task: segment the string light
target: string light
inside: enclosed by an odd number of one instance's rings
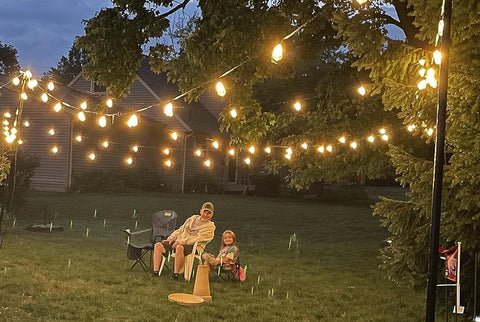
[[[212,147],[215,149],[219,149],[220,146],[218,141],[214,140],[212,143]]]
[[[194,155],[197,155],[195,156],[200,157],[202,154],[202,150],[201,149],[197,149],[194,151]]]
[[[38,81],[36,79],[32,79],[27,82],[27,87],[32,90],[38,85]]]
[[[178,140],[178,134],[175,130],[174,132],[171,132],[170,135],[171,139],[175,141]]]
[[[45,103],[48,102],[48,95],[45,93],[44,92],[41,96],[42,103],[43,102]]]
[[[55,87],[54,83],[51,81],[47,84],[47,87],[49,91],[53,91]]]
[[[224,97],[226,94],[226,89],[221,81],[218,81],[216,84],[215,88],[216,88],[217,95],[221,96],[219,97]]]
[[[106,106],[109,108],[113,107],[113,100],[110,98],[109,97],[106,101]]]
[[[374,136],[372,135],[371,135],[366,139],[371,143],[373,143],[375,140]]]
[[[24,91],[20,96],[22,100],[27,100],[28,98],[28,96]]]
[[[55,112],[59,113],[62,109],[62,104],[59,102],[55,104],[53,108]]]
[[[59,151],[58,145],[57,147],[56,145],[52,147],[51,150],[52,153],[57,154]]]
[[[302,104],[298,101],[296,101],[293,106],[294,108],[297,112],[301,111],[302,107]]]
[[[30,125],[29,121],[27,120],[26,121],[25,120],[23,124],[25,127],[29,127]]]
[[[210,168],[212,165],[212,163],[210,159],[205,159],[203,163],[205,167]]]
[[[54,128],[50,128],[48,131],[48,134],[52,136],[54,136],[56,132]]]
[[[169,148],[165,148],[164,150],[163,148],[163,152],[165,155],[169,155],[170,153],[170,149]]]
[[[100,127],[106,127],[107,123],[106,117],[104,116],[100,116],[99,120],[98,118],[98,123]]]
[[[301,146],[304,150],[308,149],[308,144],[305,142],[304,141],[301,145]]]
[[[358,146],[357,142],[353,141],[351,142],[350,143],[350,147],[355,150],[355,148],[356,150]]]
[[[171,168],[173,164],[172,160],[170,159],[168,159],[164,161],[164,165],[168,168]]]
[[[18,77],[14,77],[12,81],[12,83],[16,86],[18,86],[20,83],[20,79]]]
[[[251,160],[250,157],[246,157],[244,160],[244,162],[246,165],[250,165],[251,164]]]
[[[80,107],[82,110],[86,110],[88,106],[86,101],[83,101],[80,106]]]
[[[343,136],[339,138],[338,141],[343,144],[347,143],[346,142],[346,138]]]
[[[234,148],[230,148],[228,151],[228,152],[230,156],[234,156],[235,154],[235,149]]]
[[[173,104],[170,102],[168,102],[165,106],[163,110],[164,114],[169,117],[173,117]]]
[[[237,110],[234,108],[233,107],[230,111],[230,115],[232,118],[236,118],[238,115]]]
[[[77,142],[82,142],[83,139],[81,135],[77,135],[76,134],[75,139]]]
[[[255,145],[254,147],[253,145],[248,148],[249,153],[254,154],[256,150]]]
[[[139,147],[136,145],[135,145],[131,147],[131,150],[136,153],[137,151],[138,153]]]
[[[271,58],[271,62],[276,64],[277,63],[281,60],[283,59],[283,45],[280,43],[278,43],[274,48],[272,52]]]
[[[133,158],[129,156],[125,158],[125,160],[126,164],[131,165],[133,164]]]
[[[128,127],[134,127],[138,126],[138,118],[136,114],[132,114],[130,118],[128,119],[127,124]]]
[[[108,140],[104,140],[102,143],[102,145],[104,148],[108,148],[109,146],[109,141]]]
[[[273,151],[272,150],[270,146],[268,146],[264,148],[264,151],[268,154],[269,154]]]
[[[93,152],[92,152],[88,154],[88,158],[93,161],[96,159],[96,154]]]
[[[366,94],[366,90],[364,86],[359,86],[357,90],[358,92],[361,96],[365,96]]]
[[[81,111],[77,114],[77,118],[82,122],[84,122],[86,120],[86,116],[84,112],[82,111]]]

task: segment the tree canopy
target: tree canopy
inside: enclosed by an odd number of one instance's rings
[[[44,77],[51,78],[60,83],[66,85],[71,81],[81,72],[83,67],[87,61],[86,55],[84,51],[75,47],[73,44],[68,53],[68,57],[62,56],[56,67],[52,67],[49,71],[44,74]]]
[[[258,1],[234,0],[212,1],[199,0],[202,15],[194,21],[194,29],[181,40],[179,54],[172,57],[170,48],[160,45],[150,48],[149,57],[156,71],[168,70],[169,76],[190,99],[195,99],[226,71],[235,69],[221,80],[227,84],[229,108],[234,107],[240,112],[237,118],[230,117],[227,108],[221,115],[222,129],[230,133],[232,143],[244,148],[253,143],[269,143],[281,148],[298,147],[302,141],[315,146],[328,142],[335,142],[335,153],[326,157],[310,149],[295,153],[290,161],[277,156],[267,160],[266,166],[273,170],[288,167],[291,185],[303,189],[318,180],[330,182],[341,181],[363,174],[373,178],[384,174],[390,163],[394,167],[401,185],[410,187],[406,201],[383,199],[374,206],[374,213],[382,218],[382,223],[392,235],[392,245],[382,252],[382,260],[392,279],[425,286],[430,219],[433,155],[429,153],[434,131],[437,90],[433,83],[421,91],[417,85],[423,76],[422,69],[431,67],[435,75],[439,67],[433,63],[433,52],[436,46],[441,3],[437,0],[372,0],[361,5],[353,1],[338,0],[321,2],[310,0]],[[454,4],[450,66],[446,144],[447,163],[444,167],[441,244],[450,247],[456,240],[463,243],[462,266],[463,296],[472,298],[473,254],[478,244],[480,217],[479,172],[480,146],[479,108],[480,104],[479,16],[480,2],[473,0],[465,0]],[[115,94],[125,95],[142,58],[143,46],[152,38],[158,37],[168,26],[167,18],[155,5],[171,5],[170,1],[161,2],[124,0],[115,2],[115,8],[102,11],[86,24],[86,36],[78,38],[77,45],[89,51],[90,60],[86,67],[89,75],[97,77]],[[334,141],[341,134],[351,139],[365,138],[372,129],[386,124],[393,139],[389,145],[377,144],[355,150]],[[308,90],[312,98],[303,113],[294,113],[284,107],[271,107],[280,101],[291,100],[295,94],[305,95]],[[271,50],[277,42],[282,42],[286,50],[283,60],[275,64],[270,63]],[[360,97],[355,93],[356,85],[364,82],[367,95]],[[392,37],[392,29],[400,32],[402,37]]]
[[[17,50],[12,46],[7,44],[3,44],[0,40],[0,74],[11,75],[18,72],[20,69],[17,56]]]

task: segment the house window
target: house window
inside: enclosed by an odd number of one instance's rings
[[[91,84],[91,92],[95,94],[105,94],[107,91],[106,87],[99,84],[95,81],[92,81]]]

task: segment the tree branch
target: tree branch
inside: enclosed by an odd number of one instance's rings
[[[184,0],[183,2],[165,13],[160,15],[159,18],[165,18],[172,14],[173,13],[181,9],[184,9],[186,6],[190,1],[191,0]]]

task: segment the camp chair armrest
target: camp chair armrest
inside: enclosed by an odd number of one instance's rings
[[[129,230],[124,230],[124,232],[128,235],[136,235],[141,234],[147,232],[151,232],[152,230],[152,228],[148,229],[146,229],[138,231],[133,231],[133,232]]]

